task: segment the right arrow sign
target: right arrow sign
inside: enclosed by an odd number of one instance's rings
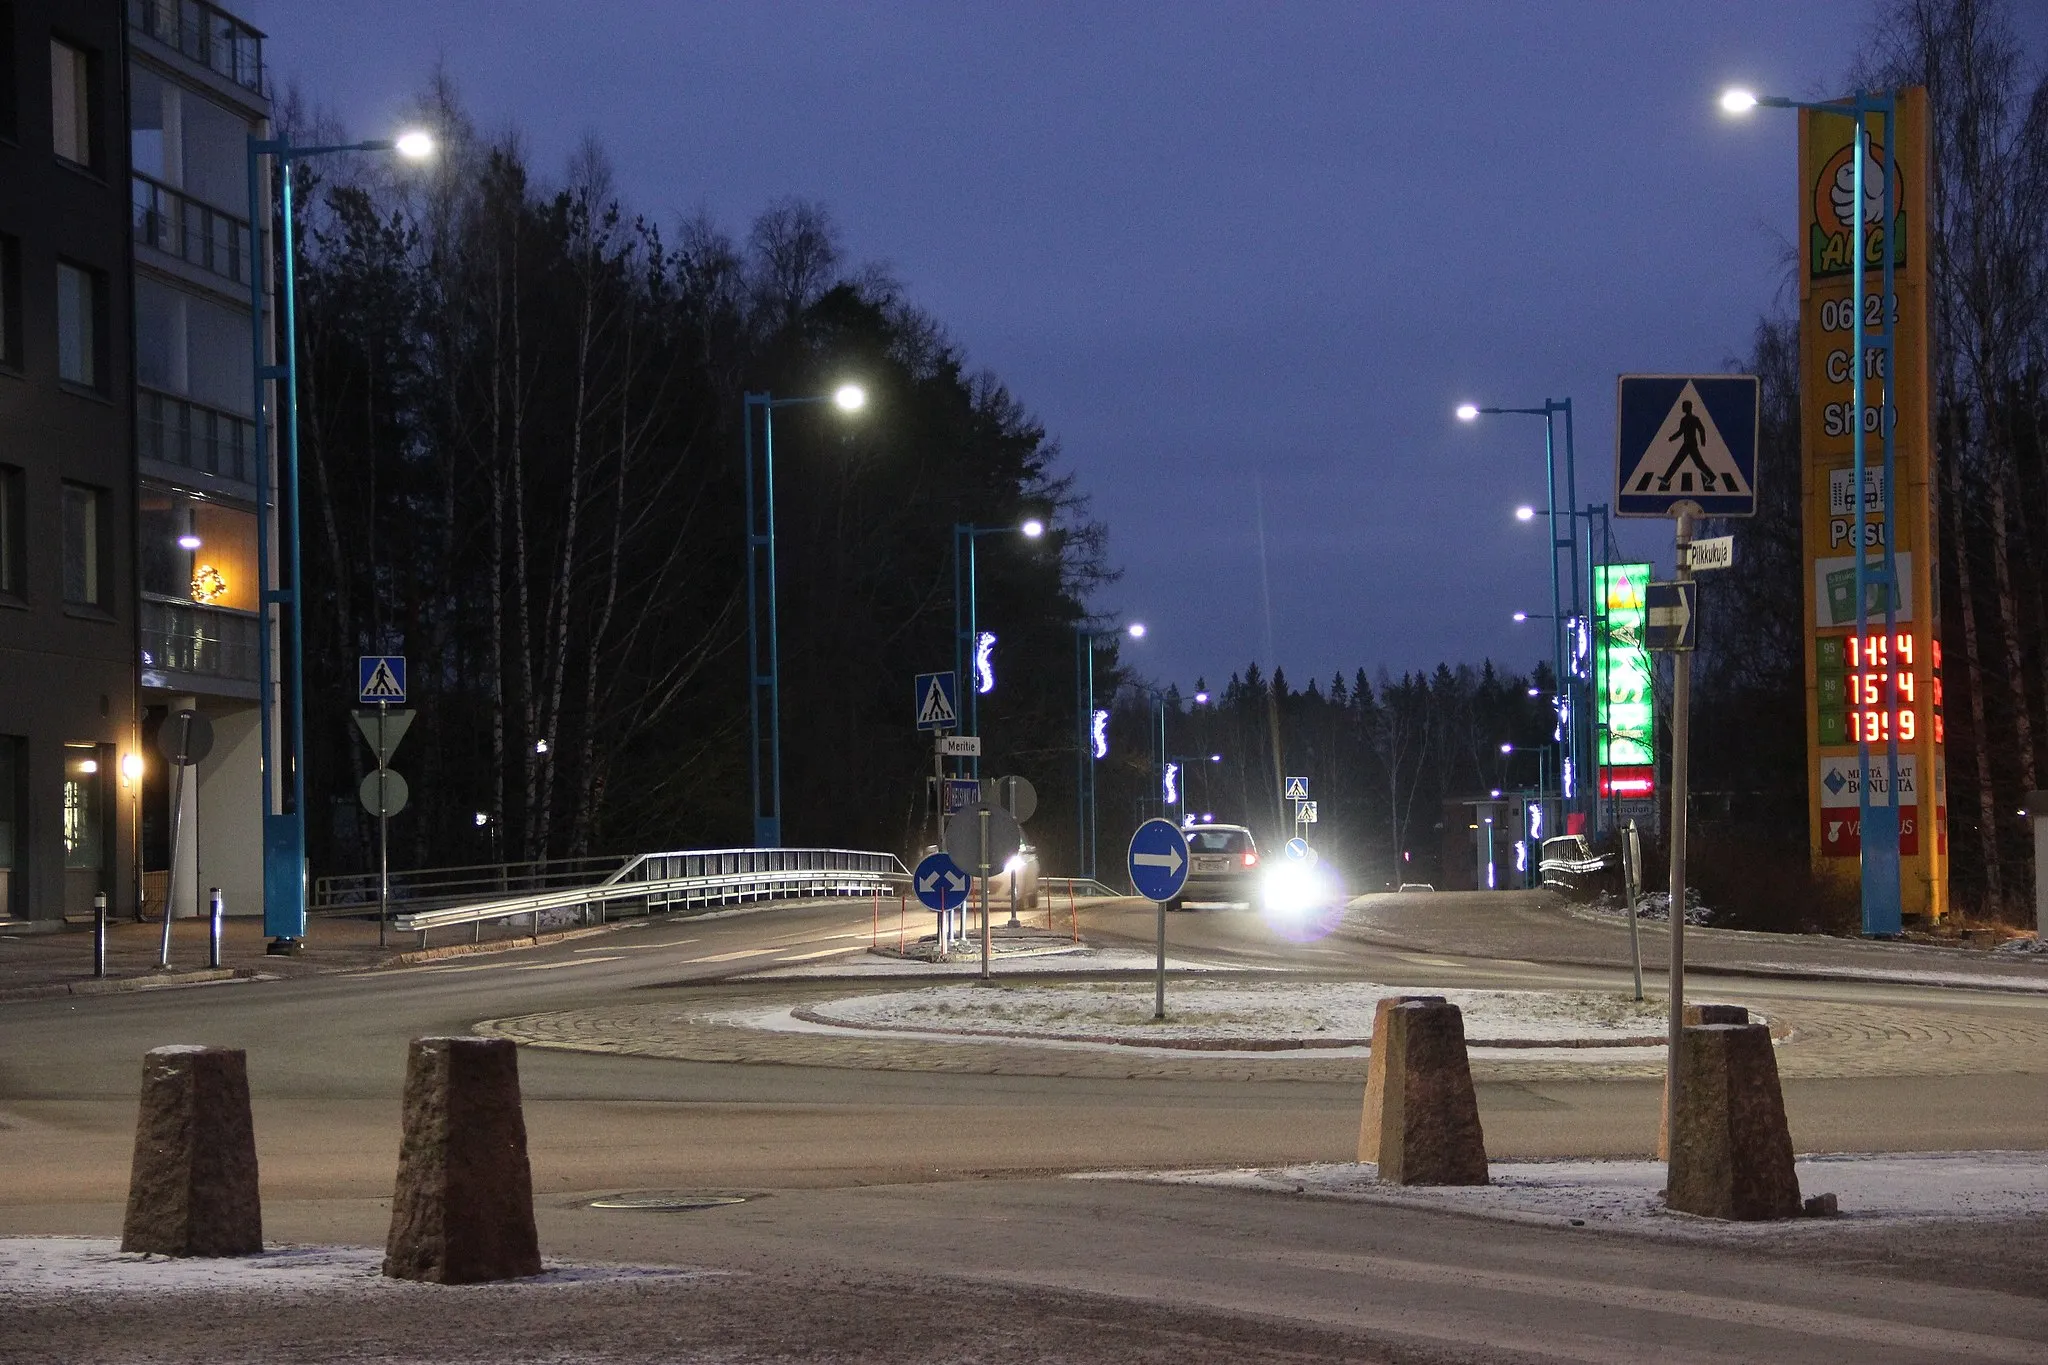
[[[1670,582],[1650,582],[1645,593],[1646,614],[1645,645],[1653,651],[1676,652],[1694,650],[1697,632],[1697,583],[1687,580]]]

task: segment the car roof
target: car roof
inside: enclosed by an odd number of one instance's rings
[[[1204,822],[1200,824],[1182,826],[1183,835],[1211,831],[1221,831],[1242,833],[1248,837],[1252,837],[1252,831],[1247,827],[1241,825]]]

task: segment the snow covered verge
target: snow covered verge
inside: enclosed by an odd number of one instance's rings
[[[1838,1218],[1743,1224],[1727,1223],[1668,1212],[1662,1205],[1666,1166],[1656,1161],[1583,1160],[1492,1162],[1490,1185],[1479,1187],[1382,1186],[1371,1164],[1317,1164],[1281,1168],[1196,1171],[1090,1173],[1073,1177],[1245,1189],[1369,1202],[1517,1221],[1612,1227],[1717,1239],[1755,1237],[1791,1226],[1851,1225],[1987,1218],[2007,1219],[2048,1215],[2048,1152],[1992,1152],[1818,1155],[1799,1158],[1796,1165],[1802,1195],[1836,1194],[1840,1211]]]
[[[1154,1021],[1154,988],[1151,982],[1089,982],[1034,985],[942,985],[817,1002],[786,1011],[737,1011],[719,1021],[775,1029],[783,1016],[816,1028],[840,1028],[942,1036],[995,1037],[1022,1042],[1077,1042],[1158,1047],[1225,1048],[1258,1044],[1324,1048],[1362,1048],[1371,1037],[1375,1007],[1381,998],[1425,992],[1367,982],[1268,982],[1239,980],[1174,982],[1168,989],[1167,1020]],[[1661,1045],[1665,1022],[1661,1001],[1633,1001],[1614,992],[1434,990],[1462,1009],[1469,1046],[1623,1049]]]
[[[13,1297],[71,1295],[83,1292],[125,1295],[171,1295],[230,1291],[287,1297],[352,1290],[367,1294],[431,1292],[441,1287],[383,1278],[381,1248],[282,1245],[248,1257],[178,1258],[120,1252],[118,1240],[71,1237],[0,1238],[0,1306]],[[720,1272],[617,1265],[561,1266],[510,1284],[540,1287],[639,1280],[698,1278]]]

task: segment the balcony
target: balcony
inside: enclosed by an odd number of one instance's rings
[[[140,458],[253,485],[257,480],[254,421],[240,415],[214,409],[174,395],[139,386],[136,390],[138,450]]]
[[[145,686],[164,687],[176,685],[168,675],[178,675],[180,680],[205,679],[229,685],[221,691],[253,697],[258,679],[262,625],[260,617],[145,595],[140,604],[140,638],[142,681]]]
[[[246,288],[252,267],[249,224],[245,220],[213,208],[141,173],[132,175],[132,232],[135,240]]]
[[[205,0],[127,0],[130,25],[230,81],[258,95],[266,94],[262,52],[263,34]]]

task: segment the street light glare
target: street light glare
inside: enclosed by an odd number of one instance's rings
[[[853,412],[863,408],[866,401],[866,394],[864,388],[858,384],[849,383],[841,385],[834,393],[833,401],[842,411]]]
[[[1460,421],[1470,422],[1475,420],[1479,414],[1479,409],[1476,404],[1468,402],[1459,405],[1455,410],[1455,414]]]
[[[1143,623],[1133,622],[1127,628],[1127,632],[1132,639],[1141,639],[1145,637],[1147,628]]]
[[[1759,102],[1754,92],[1741,88],[1729,88],[1720,97],[1720,106],[1724,112],[1735,115],[1744,114],[1754,109]]]
[[[432,155],[435,149],[435,144],[431,135],[424,131],[415,129],[404,132],[395,141],[394,146],[399,154],[413,160],[422,160]]]
[[[1516,623],[1525,622],[1528,618],[1528,614],[1524,611],[1515,611],[1512,618]]]
[[[1536,514],[1535,509],[1528,505],[1521,505],[1516,507],[1514,514],[1517,520],[1525,522],[1531,521]]]
[[[1043,521],[1036,518],[1031,518],[1024,521],[1020,527],[1022,534],[1028,538],[1036,539],[1042,536],[1046,529]]]

